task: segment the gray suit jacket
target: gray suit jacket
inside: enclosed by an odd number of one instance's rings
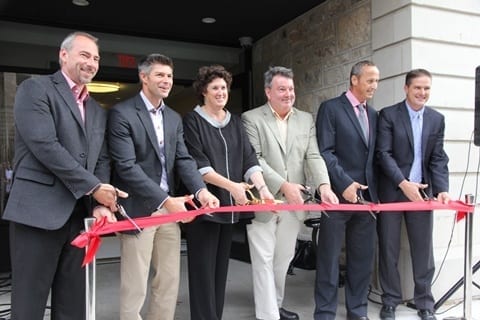
[[[330,183],[325,163],[319,152],[315,134],[315,126],[311,114],[295,108],[288,121],[287,143],[283,143],[280,138],[280,133],[274,116],[269,105],[265,104],[242,114],[243,122],[251,143],[256,151],[257,157],[262,168],[265,181],[272,193],[277,198],[283,197],[280,191],[281,185],[286,181],[293,183],[306,184],[308,175],[309,181],[316,187],[324,183]],[[303,219],[307,213],[298,213],[298,218]]]
[[[110,166],[105,139],[107,112],[91,97],[86,102],[86,119],[84,125],[76,102],[65,78],[59,71],[52,75],[35,77],[24,81],[19,87],[16,96],[14,109],[16,130],[15,141],[14,180],[3,218],[9,220],[36,227],[53,230],[62,227],[70,216],[77,200],[93,189],[99,182],[109,182]]]
[[[154,212],[158,207],[169,195],[160,188],[162,169],[159,146],[154,127],[149,113],[140,95],[140,94],[116,105],[110,110],[108,130],[111,155],[114,162],[114,169],[112,180],[115,185],[129,194],[129,198],[120,200],[129,214],[134,217],[147,216]],[[194,193],[200,189],[206,187],[197,169],[196,163],[188,152],[184,142],[182,121],[180,115],[167,106],[163,112],[164,140],[167,176],[170,193],[174,191],[176,183],[174,178],[179,177],[190,193]]]

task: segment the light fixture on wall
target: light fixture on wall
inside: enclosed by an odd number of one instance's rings
[[[88,0],[72,0],[72,3],[77,6],[88,6],[90,4]]]
[[[105,82],[99,82],[96,81],[89,83],[86,85],[88,89],[89,92],[94,93],[110,93],[119,91],[120,87],[118,84]]]
[[[242,48],[247,48],[252,47],[253,43],[253,41],[252,37],[248,36],[243,36],[238,39]]]
[[[216,19],[212,17],[205,17],[201,19],[202,22],[206,24],[212,24],[216,22]]]

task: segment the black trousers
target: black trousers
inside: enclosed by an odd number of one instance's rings
[[[218,320],[222,319],[224,304],[225,292],[233,229],[233,224],[225,224],[203,221],[194,221],[191,223],[187,224],[185,228],[187,244],[189,291],[191,320]]]
[[[48,297],[51,289],[51,320],[85,320],[85,270],[81,267],[85,250],[74,247],[70,243],[80,232],[83,228],[83,220],[86,215],[86,208],[80,200],[69,219],[63,227],[57,230],[46,230],[12,222],[10,222],[10,238],[12,269],[12,288],[11,301],[12,307],[11,320],[43,320]]]
[[[398,270],[398,265],[401,243],[401,231],[402,221],[404,219],[409,242],[413,273],[414,287],[414,299],[417,309],[427,309],[433,311],[435,302],[431,290],[431,284],[435,272],[432,235],[433,229],[433,212],[429,211],[411,212],[386,212],[379,215],[378,224],[379,254],[379,264],[380,284],[383,291],[382,300],[383,304],[395,307],[403,302],[400,274]],[[408,299],[412,297],[404,297]]]

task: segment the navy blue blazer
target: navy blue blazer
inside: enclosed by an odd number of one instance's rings
[[[327,166],[332,188],[342,202],[345,202],[342,196],[343,191],[354,181],[369,186],[365,192],[369,193],[371,201],[378,202],[377,193],[376,168],[374,164],[374,152],[376,136],[377,116],[377,111],[367,104],[367,111],[369,126],[369,137],[368,141],[365,140],[358,118],[354,110],[345,93],[338,97],[325,101],[321,104],[317,115],[316,124],[317,139],[320,152],[325,161]]]
[[[413,133],[409,116],[405,101],[382,109],[379,114],[379,119],[376,150],[376,156],[380,168],[379,183],[379,195],[381,202],[404,201],[403,193],[398,186],[403,179],[408,179],[414,156]],[[422,182],[429,185],[426,191],[430,197],[441,192],[448,192],[449,184],[448,157],[443,148],[445,123],[443,115],[429,107],[425,107],[423,117],[422,140]]]
[[[160,204],[170,195],[160,188],[162,169],[160,158],[160,150],[154,127],[149,113],[140,95],[137,95],[114,106],[110,111],[109,116],[108,133],[111,155],[114,165],[112,180],[115,186],[125,191],[130,195],[127,199],[120,199],[128,214],[134,217],[148,216],[157,209]],[[196,163],[185,147],[182,119],[178,113],[166,106],[163,111],[164,141],[164,147],[168,184],[171,194],[175,189],[177,175],[189,192],[193,194],[200,189],[206,187],[197,169]]]

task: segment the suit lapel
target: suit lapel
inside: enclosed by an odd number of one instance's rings
[[[152,120],[148,111],[140,95],[138,94],[135,101],[135,106],[137,114],[146,131],[148,137],[152,146],[156,153],[158,158],[161,159],[161,154],[158,141]],[[164,121],[164,127],[166,122]]]
[[[64,100],[66,104],[72,113],[76,121],[82,129],[84,134],[86,134],[83,121],[81,116],[80,111],[66,80],[60,70],[54,74],[54,80],[55,86],[57,90]]]
[[[297,125],[302,125],[298,123],[298,115],[296,111],[295,111],[289,116],[287,128],[286,151],[285,153],[288,154],[290,151],[296,139],[296,135],[299,131],[297,127]]]
[[[368,119],[369,133],[369,137],[368,146],[372,145],[372,150],[375,146],[373,145],[373,141],[376,134],[376,125],[375,127],[376,118],[375,120],[376,115],[376,111],[367,104],[367,113]]]
[[[425,152],[427,145],[428,141],[428,137],[431,130],[431,121],[429,121],[430,117],[430,113],[426,106],[425,108],[424,106],[424,111],[422,121],[422,158],[423,160],[425,156]]]
[[[176,137],[176,128],[177,122],[171,120],[169,117],[171,114],[170,110],[167,110],[169,106],[165,106],[164,110],[162,111],[163,113],[163,120],[164,142],[164,147],[165,163],[168,163],[169,159],[169,157],[168,157],[172,142],[172,137]],[[175,148],[176,147],[172,147],[172,152],[174,152]],[[170,158],[174,159],[175,155]],[[174,140],[175,142],[173,143],[176,143],[176,139]]]
[[[282,141],[280,137],[280,132],[277,125],[275,117],[268,104],[263,106],[263,110],[265,121],[273,136],[276,140],[280,146],[283,152],[286,153],[286,147]]]
[[[359,120],[353,108],[353,107],[346,96],[344,97],[343,106],[344,110],[349,118],[358,134],[361,138],[365,145],[368,147],[368,142],[365,137],[362,129],[360,126]],[[370,125],[370,118],[369,120],[369,127]]]
[[[89,136],[92,134],[91,129],[96,118],[95,114],[96,110],[95,106],[91,101],[92,98],[90,98],[86,100],[85,107],[85,124],[83,125],[82,126],[87,135],[88,139],[89,142],[90,140]]]
[[[398,119],[400,120],[403,125],[407,134],[408,140],[412,150],[414,150],[414,146],[413,131],[410,119],[405,102],[398,105]]]

